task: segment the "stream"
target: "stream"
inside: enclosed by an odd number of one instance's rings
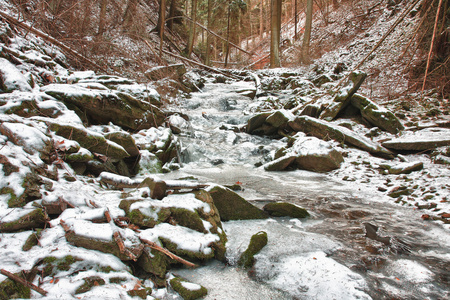
[[[285,201],[304,207],[310,212],[311,217],[305,220],[282,218],[263,220],[235,221],[222,222],[228,236],[227,251],[229,266],[214,262],[194,270],[173,270],[174,274],[186,277],[189,281],[204,285],[208,290],[207,299],[450,299],[450,243],[447,230],[438,224],[423,221],[418,213],[410,207],[403,207],[382,199],[363,187],[359,188],[325,174],[304,171],[268,172],[254,164],[265,162],[271,153],[280,147],[280,141],[233,131],[234,126],[245,123],[251,115],[245,112],[257,101],[245,96],[247,90],[254,88],[253,82],[236,82],[227,84],[207,82],[203,89],[177,101],[180,111],[189,116],[190,120],[179,137],[182,144],[181,156],[183,163],[181,169],[165,176],[174,178],[193,176],[200,181],[225,185],[240,184],[243,190],[237,193],[258,207],[272,201]],[[260,231],[268,232],[269,244],[257,255],[255,267],[247,272],[237,267],[235,263],[248,244],[251,236]],[[378,226],[378,236],[391,238],[389,244],[367,236],[365,226]]]

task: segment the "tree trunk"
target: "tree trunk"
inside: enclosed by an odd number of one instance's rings
[[[310,41],[312,25],[312,16],[313,4],[313,0],[307,0],[306,17],[305,26],[305,30],[303,40],[301,59],[304,63],[308,63],[310,59],[309,54]]]
[[[294,33],[295,31],[294,38],[296,41],[298,38],[297,32],[298,18],[297,13],[298,15],[297,8],[297,0],[295,0],[294,9],[295,24],[294,28],[295,26]]]
[[[98,30],[97,34],[100,36],[104,33],[105,29],[106,14],[107,2],[109,1],[105,0],[100,0],[100,4],[99,23]]]
[[[270,68],[276,68],[281,66],[280,57],[280,48],[281,26],[281,18],[282,0],[271,0],[271,34],[270,57]]]
[[[196,18],[197,12],[196,14],[197,6],[197,0],[192,0],[191,11],[191,18],[189,36],[188,44],[187,49],[187,57],[191,57],[191,55],[193,51],[194,42],[195,38]]]
[[[165,16],[166,8],[166,0],[160,0],[160,5],[159,26],[160,44],[160,57],[162,58],[163,49],[164,33]]]
[[[171,32],[173,29],[173,24],[174,20],[173,17],[175,17],[177,6],[177,0],[171,0],[171,1],[168,18],[169,19],[167,23],[167,27]]]
[[[260,7],[260,40],[264,39],[263,38],[264,26],[263,7],[264,5],[264,0],[261,0]]]
[[[227,26],[227,34],[226,41],[227,39],[226,46],[225,62],[224,67],[226,68],[228,63],[229,47],[230,29],[231,10],[231,0],[228,3],[228,9]]]
[[[138,1],[139,0],[128,0],[127,6],[125,11],[122,24],[123,24],[123,28],[125,31],[130,29],[132,25],[133,21],[134,16],[135,18]]]
[[[211,36],[209,32],[207,32],[206,45],[205,65],[206,65],[210,66],[211,64],[210,54],[211,46]],[[208,0],[208,4],[207,21],[207,27],[210,31],[212,23],[211,25],[212,5],[212,1],[214,0]]]

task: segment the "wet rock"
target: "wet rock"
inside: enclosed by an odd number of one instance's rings
[[[246,250],[240,256],[238,261],[238,265],[246,269],[250,268],[254,265],[255,261],[254,255],[258,253],[267,245],[268,241],[268,237],[266,232],[262,231],[260,231],[252,236],[249,244]]]
[[[256,219],[265,219],[269,216],[265,212],[249,203],[243,198],[231,190],[224,187],[219,186],[215,186],[209,190],[210,195],[214,201],[214,204],[218,209],[221,221],[237,220]]]
[[[113,142],[108,140],[102,135],[91,131],[81,126],[70,125],[66,124],[54,123],[49,123],[49,128],[53,131],[58,135],[63,137],[77,141],[81,146],[93,152],[103,154],[113,159],[122,159],[131,156],[124,148],[117,144]]]
[[[109,90],[105,91],[90,89],[74,85],[56,84],[52,84],[45,87],[41,88],[47,94],[63,102],[69,106],[77,106],[93,123],[104,124],[111,122],[126,129],[137,130],[161,125],[164,121],[165,117],[161,110],[147,102],[141,101],[128,94]]]
[[[9,221],[4,221],[0,223],[0,232],[13,232],[25,230],[29,230],[37,228],[43,228],[49,219],[46,213],[40,208],[34,209],[23,209],[24,214],[16,219]]]
[[[320,118],[325,120],[330,121],[336,118],[339,114],[342,111],[350,104],[351,98],[356,92],[362,84],[367,76],[367,74],[363,72],[356,71],[349,75],[350,80],[348,85],[344,88],[340,90],[333,100],[333,102],[321,113]]]
[[[408,162],[410,163],[404,162],[406,163],[402,163],[395,165],[384,164],[380,165],[380,167],[388,171],[389,174],[408,174],[415,171],[419,171],[423,169],[423,162]]]
[[[339,142],[347,144],[371,153],[373,155],[385,158],[392,159],[393,155],[391,152],[380,145],[362,136],[360,136],[347,128],[329,123],[325,121],[306,116],[299,116],[293,121],[289,122],[289,126],[294,130],[303,132],[321,139],[333,139]]]
[[[171,64],[173,65],[155,67],[145,71],[144,75],[151,80],[155,81],[158,80],[168,77],[174,77],[177,79],[181,78],[186,72],[186,68],[184,64]]]
[[[200,285],[193,283],[191,283],[184,279],[177,277],[174,278],[170,280],[170,284],[175,291],[180,294],[183,299],[188,300],[193,300],[201,298],[207,295],[207,289],[204,287]]]
[[[358,94],[356,94],[351,97],[351,104],[359,109],[363,118],[371,124],[382,129],[394,134],[398,133],[404,129],[404,127],[400,121],[393,113],[386,109],[379,106],[369,99]]]
[[[446,128],[428,128],[430,129],[425,129],[414,132],[408,132],[397,138],[387,141],[383,142],[382,145],[387,148],[399,151],[423,151],[435,149],[435,148],[445,146],[450,146],[450,129]]]
[[[269,203],[264,206],[263,209],[265,211],[270,215],[276,217],[284,217],[301,218],[305,218],[309,216],[309,214],[305,209],[290,203],[287,203],[279,202],[277,203]]]

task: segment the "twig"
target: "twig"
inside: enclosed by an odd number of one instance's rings
[[[12,280],[13,280],[29,288],[30,288],[43,295],[46,296],[48,292],[37,286],[32,283],[31,283],[20,277],[3,269],[1,269],[0,272],[5,276],[6,276]]]
[[[140,237],[140,240],[151,248],[161,252],[161,253],[165,254],[171,258],[189,267],[195,268],[198,267],[197,265],[186,260],[174,254],[168,250],[164,248],[161,247],[155,243],[151,241],[144,239]]]
[[[442,0],[440,0],[438,6],[436,15],[435,22],[434,26],[432,39],[430,45],[430,49],[428,55],[427,62],[424,79],[422,88],[422,92],[423,92],[425,88],[428,71],[431,59],[434,42],[436,34],[439,16],[442,4]]]
[[[135,261],[139,258],[126,248],[123,239],[120,234],[120,233],[117,229],[115,224],[112,218],[108,208],[106,208],[104,214],[107,220],[110,225],[113,232],[113,236],[114,240],[118,246],[119,248],[120,253],[127,255],[128,257],[134,261]]]

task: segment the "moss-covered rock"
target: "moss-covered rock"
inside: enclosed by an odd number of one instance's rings
[[[74,85],[58,84],[52,84],[42,88],[44,92],[68,105],[75,105],[85,113],[94,123],[105,124],[111,122],[120,126],[126,129],[137,130],[161,125],[164,121],[165,117],[162,111],[148,102],[141,101],[126,93],[110,90],[96,90]]]
[[[309,213],[303,208],[302,208],[290,203],[279,202],[275,203],[270,203],[266,204],[263,208],[269,215],[276,217],[284,217],[301,218],[305,218],[309,216]]]
[[[222,221],[236,220],[257,219],[264,219],[268,217],[266,213],[260,209],[254,206],[248,202],[243,198],[236,193],[231,190],[221,186],[214,186],[209,192],[213,198],[214,204],[217,208],[219,212],[220,217]]]
[[[140,227],[147,228],[152,228],[159,223],[166,222],[171,215],[171,208],[150,206],[146,206],[142,209],[130,209],[131,205],[137,202],[141,202],[142,200],[127,199],[121,201],[118,207],[122,209],[126,212],[126,216],[130,219],[130,222]]]
[[[45,211],[40,208],[36,208],[14,221],[4,222],[0,223],[0,232],[14,232],[24,230],[28,230],[36,228],[43,228],[49,219]]]
[[[147,299],[148,294],[149,295],[151,295],[152,291],[151,288],[147,288],[149,289],[135,289],[127,291],[127,294],[132,297],[138,297],[142,299]]]
[[[28,251],[33,247],[36,245],[38,245],[40,236],[42,231],[42,229],[37,229],[36,231],[32,232],[25,242],[21,249],[24,251]]]
[[[139,151],[138,147],[137,147],[134,139],[129,133],[122,131],[116,131],[118,132],[113,132],[105,134],[105,138],[114,142],[121,146],[128,152],[130,156],[137,156],[139,155]]]
[[[87,292],[93,288],[94,286],[98,286],[105,285],[105,280],[102,278],[98,276],[90,276],[90,277],[83,278],[84,282],[81,286],[76,289],[75,294],[79,294]]]
[[[203,222],[198,213],[187,209],[175,207],[171,207],[170,209],[171,215],[172,220],[176,222],[178,225],[189,228],[195,230],[199,232],[205,233],[207,232],[203,224]]]
[[[30,288],[23,285],[8,278],[1,282],[0,283],[0,300],[5,300],[22,298],[29,299],[31,296],[31,292]],[[15,274],[22,278],[22,272],[21,271],[19,274]]]
[[[145,272],[150,273],[162,279],[165,277],[169,264],[169,260],[167,256],[159,251],[151,249],[145,248],[138,260],[137,263]]]
[[[241,255],[238,261],[238,265],[244,268],[251,268],[254,264],[255,260],[254,255],[255,255],[261,251],[263,247],[267,245],[268,241],[267,233],[263,231],[260,231],[252,236],[248,247]]]
[[[193,300],[198,299],[207,295],[207,289],[204,287],[200,285],[188,282],[187,280],[177,277],[170,280],[170,284],[174,290],[182,296],[184,300]]]
[[[67,154],[64,159],[66,162],[71,163],[84,163],[90,161],[94,159],[94,156],[89,150],[82,148],[78,151],[79,152]]]
[[[127,152],[126,152],[124,148],[113,142],[108,140],[102,135],[88,130],[83,127],[79,126],[65,125],[54,122],[49,124],[49,128],[53,131],[58,135],[63,137],[77,141],[81,146],[93,152],[106,155],[107,156],[114,159],[122,159],[131,155]]]
[[[188,250],[180,248],[177,244],[169,239],[163,237],[159,237],[160,240],[164,247],[166,248],[173,253],[179,256],[188,260],[189,261],[207,261],[215,257],[214,252],[215,251],[212,251],[206,254],[204,252],[200,251],[196,251]]]
[[[267,112],[265,113],[258,114],[250,118],[247,122],[246,132],[250,134],[253,134],[255,130],[256,130],[262,126],[265,122],[267,118],[268,117],[272,114]]]

